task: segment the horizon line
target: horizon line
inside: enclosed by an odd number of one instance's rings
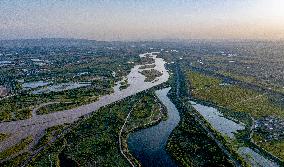
[[[0,39],[0,41],[11,41],[30,40],[48,40],[46,39],[53,40],[83,40],[88,41],[107,42],[176,42],[195,41],[229,41],[233,42],[244,41],[263,41],[267,42],[272,41],[284,41],[284,38],[275,39],[265,38],[214,38],[216,39],[208,38],[184,38],[171,38],[143,39],[129,40],[125,39],[117,40],[101,40],[85,38],[59,37],[40,37],[38,38],[16,38],[4,39]]]

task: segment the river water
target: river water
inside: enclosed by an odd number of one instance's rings
[[[72,109],[53,113],[42,115],[38,115],[29,119],[8,122],[4,122],[0,123],[0,133],[11,134],[10,136],[0,143],[0,152],[6,149],[19,142],[20,140],[29,136],[33,136],[35,138],[45,130],[46,128],[66,123],[72,123],[77,120],[82,116],[89,114],[99,109],[99,108],[123,99],[129,96],[134,95],[139,92],[143,91],[167,81],[169,77],[169,74],[164,65],[166,62],[161,58],[156,58],[156,52],[141,54],[140,57],[145,57],[146,54],[153,58],[155,62],[155,69],[163,74],[154,81],[156,82],[144,82],[145,76],[139,73],[141,65],[137,65],[132,68],[130,73],[126,76],[128,80],[129,87],[125,89],[121,90],[115,88],[114,93],[100,97],[98,101]]]
[[[140,130],[129,135],[128,142],[128,147],[131,152],[134,156],[136,158],[141,162],[142,166],[149,167],[173,167],[177,166],[177,165],[166,152],[166,146],[168,138],[174,128],[178,125],[180,118],[178,111],[174,104],[170,100],[167,96],[168,91],[169,92],[170,88],[166,88],[159,90],[155,91],[155,93],[159,99],[165,106],[167,110],[168,115],[168,119],[166,121],[162,121],[157,125],[153,126],[149,128]]]

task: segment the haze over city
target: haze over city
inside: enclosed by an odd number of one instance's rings
[[[0,1],[0,39],[47,38],[82,38],[100,40],[144,40],[167,39],[284,39],[284,1],[280,0],[183,0],[179,1],[173,0],[149,0],[141,1],[135,0],[97,1],[81,0],[83,1],[67,0],[53,0],[47,1],[29,0],[25,1],[7,0]]]

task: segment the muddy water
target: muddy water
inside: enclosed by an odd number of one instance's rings
[[[66,123],[71,123],[77,120],[82,116],[93,112],[104,106],[123,99],[127,97],[160,84],[167,81],[169,77],[169,74],[165,68],[164,64],[167,63],[161,58],[157,58],[154,51],[153,53],[148,53],[155,61],[155,69],[161,72],[163,75],[159,77],[155,82],[144,82],[145,76],[144,76],[138,72],[142,69],[138,68],[142,65],[136,65],[127,76],[129,85],[126,89],[121,90],[115,89],[114,93],[100,97],[100,99],[93,103],[81,106],[77,108],[72,109],[43,115],[38,115],[29,119],[9,122],[4,122],[0,123],[0,133],[12,134],[11,136],[5,140],[0,143],[0,152],[13,145],[17,143],[22,139],[31,136],[36,137],[36,135],[42,133],[46,128]],[[145,54],[141,54],[140,57],[144,57],[147,53]]]

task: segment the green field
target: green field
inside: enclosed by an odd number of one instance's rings
[[[232,117],[237,119],[246,124],[246,126],[251,126],[249,119],[243,119],[248,116],[243,115],[244,113],[249,115],[256,119],[263,117],[272,116],[284,119],[284,109],[280,106],[274,103],[266,94],[262,94],[258,92],[251,89],[242,87],[237,85],[224,85],[221,79],[196,72],[189,71],[187,75],[188,81],[192,91],[191,92],[193,97],[197,99],[206,101],[220,106],[224,109],[228,109],[235,112],[224,112],[224,115],[229,115],[235,113]],[[284,159],[283,151],[284,147],[283,140],[279,139],[279,140],[266,141],[264,136],[259,133],[254,133],[253,138],[253,142],[265,150],[274,155],[282,159]],[[241,137],[243,135],[247,136],[249,134],[242,134],[245,133],[251,133],[248,131],[243,131],[242,133],[238,133],[236,137]],[[239,115],[236,113],[240,113]]]
[[[284,110],[280,106],[273,103],[266,94],[262,94],[250,89],[241,87],[237,85],[222,85],[222,80],[214,77],[209,76],[196,72],[188,72],[187,76],[189,84],[191,88],[191,92],[194,97],[198,99],[208,101],[213,103],[217,105],[234,111],[250,113],[253,117],[257,118],[265,116],[271,116],[271,115],[280,117],[284,117]]]

